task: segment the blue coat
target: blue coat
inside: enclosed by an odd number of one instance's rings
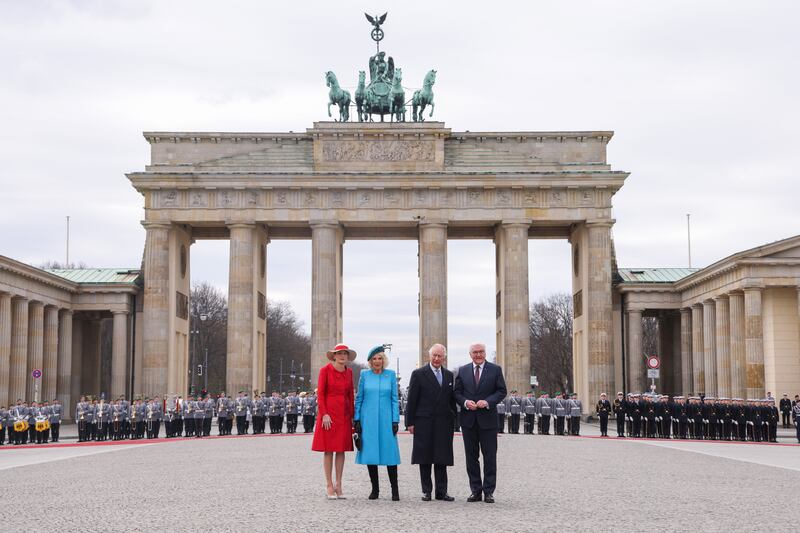
[[[354,421],[360,421],[362,430],[362,449],[356,453],[356,463],[370,465],[400,465],[400,457],[397,439],[392,430],[392,423],[399,423],[398,386],[395,371],[386,369],[380,374],[376,374],[367,368],[361,372],[355,403]]]

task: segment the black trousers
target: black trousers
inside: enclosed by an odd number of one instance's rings
[[[533,414],[525,414],[524,423],[524,433],[527,434],[533,434],[534,416]]]
[[[446,465],[419,464],[422,493],[427,494],[434,493],[436,498],[443,498],[447,493],[448,482]],[[431,475],[432,469],[435,479],[435,493],[433,492],[434,488]]]
[[[556,416],[555,427],[555,434],[558,435],[564,435],[565,427],[565,417],[563,416]]]
[[[579,436],[580,430],[580,416],[571,416],[569,419],[569,433],[574,436]]]
[[[472,427],[462,427],[462,434],[465,451],[466,467],[472,493],[493,494],[496,484],[497,429],[481,429],[476,422]],[[481,468],[479,459],[483,455],[483,480],[481,476]]]
[[[520,414],[511,414],[509,422],[509,432],[514,434],[518,434],[519,432]]]
[[[663,416],[661,422],[661,434],[662,438],[670,438],[671,430],[671,423],[672,419],[668,416]]]
[[[617,414],[616,417],[617,429],[618,437],[623,437],[624,435],[625,418],[624,414]]]
[[[544,435],[549,435],[550,428],[550,424],[551,416],[549,415],[541,415],[539,421],[540,419],[540,433]]]
[[[498,432],[501,433],[505,433],[505,414],[498,414]]]
[[[294,433],[296,432],[298,416],[297,414],[287,414],[287,431],[290,433]]]
[[[0,427],[0,445],[1,445],[5,444],[6,430],[5,426],[1,426],[3,427]]]
[[[599,416],[601,435],[603,436],[607,436],[608,426],[608,418],[609,418],[607,413],[601,413]]]
[[[314,424],[313,420],[313,416],[311,415],[305,414],[307,415],[303,415],[303,423],[304,431],[305,433],[309,433],[313,430]]]
[[[208,416],[203,419],[203,435],[206,436],[210,436],[211,430],[212,417]]]
[[[783,412],[782,413],[782,423],[784,428],[789,428],[790,426],[790,411],[785,411]]]
[[[236,416],[237,433],[238,435],[245,434],[246,434],[246,429],[245,425],[246,421],[246,416],[242,415],[244,416]]]
[[[200,438],[203,436],[203,432],[204,418],[195,418],[194,420],[193,418],[194,426],[194,437],[196,438]]]

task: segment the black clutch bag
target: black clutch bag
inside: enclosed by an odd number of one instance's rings
[[[360,451],[362,448],[362,439],[360,434],[356,432],[355,431],[352,435],[355,448]]]

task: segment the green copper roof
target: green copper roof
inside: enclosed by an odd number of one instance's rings
[[[76,283],[87,284],[112,284],[116,283],[127,284],[132,284],[140,275],[140,271],[136,269],[112,268],[87,268],[85,269],[45,269],[45,271]]]
[[[620,268],[618,272],[623,283],[674,283],[691,274],[701,269],[696,268]]]

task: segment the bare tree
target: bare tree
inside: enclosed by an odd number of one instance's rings
[[[659,333],[658,328],[658,319],[655,317],[648,317],[642,317],[642,348],[644,356],[657,355]]]
[[[572,300],[570,294],[558,293],[531,304],[529,328],[531,344],[531,370],[537,377],[540,390],[551,393],[571,391],[574,387],[572,382],[573,370],[572,339],[573,321]]]
[[[276,302],[268,301],[267,316],[267,371],[268,379],[267,386],[268,392],[276,391],[283,392],[290,390],[300,390],[307,389],[310,380],[316,381],[317,376],[310,376],[311,347],[310,337],[303,329],[303,324],[292,309],[288,302]],[[314,354],[315,357],[321,357],[325,354]]]
[[[223,292],[207,282],[193,284],[190,301],[190,320],[191,342],[189,348],[190,371],[191,375],[189,382],[195,393],[203,389],[207,378],[207,390],[215,393],[224,390],[226,381],[227,327],[227,298]],[[199,375],[198,368],[203,364],[203,372],[207,372],[207,376]],[[205,368],[206,354],[208,359],[208,368]],[[236,391],[225,391],[234,395]]]
[[[50,270],[73,269],[86,269],[91,268],[85,262],[81,261],[77,263],[73,262],[67,263],[54,260],[48,260],[36,267],[43,270]]]

